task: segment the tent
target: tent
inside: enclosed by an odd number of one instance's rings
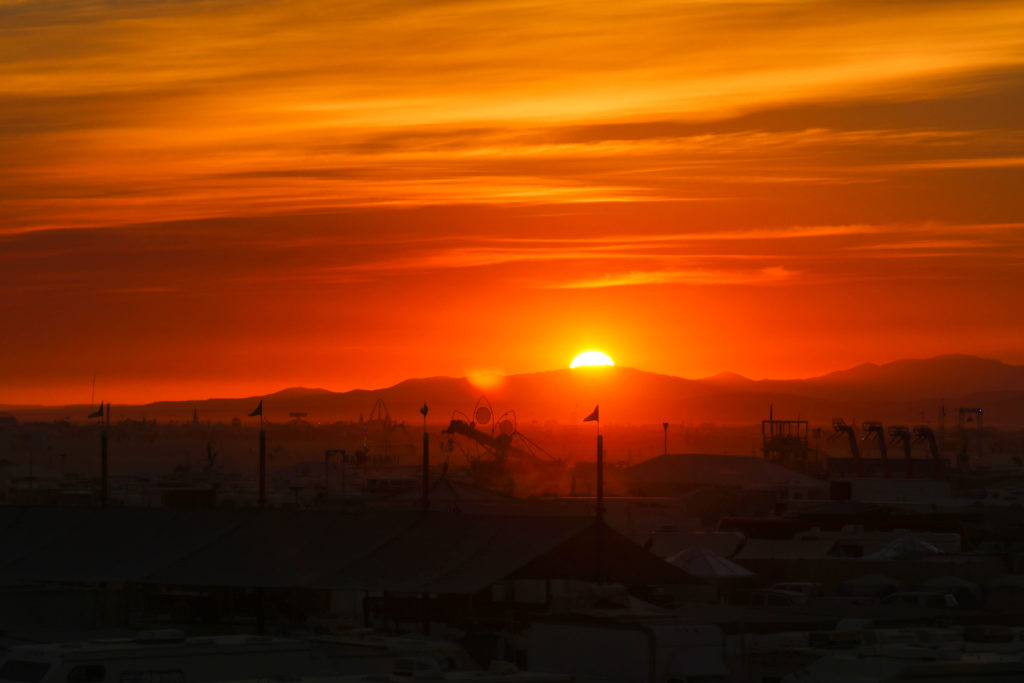
[[[683,550],[669,557],[666,561],[694,576],[717,580],[748,579],[754,577],[754,573],[709,549],[701,547],[692,547]]]
[[[865,557],[869,559],[888,559],[897,560],[920,559],[926,556],[943,554],[939,548],[921,539],[911,535],[904,535],[893,540],[880,550]]]

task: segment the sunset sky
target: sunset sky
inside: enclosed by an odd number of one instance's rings
[[[527,372],[565,367],[580,350],[601,349],[623,366],[695,378],[729,370],[755,378],[805,377],[862,363],[961,352],[1024,363],[1024,2],[1015,1],[815,2],[412,0],[333,2],[234,0],[0,1],[0,404],[88,402],[95,373],[97,398],[124,404],[167,398],[250,395],[298,385],[340,389],[383,387],[409,377]]]

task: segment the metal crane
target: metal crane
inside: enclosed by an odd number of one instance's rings
[[[931,427],[926,425],[918,425],[913,428],[913,432],[915,437],[915,442],[919,442],[923,441],[927,443],[932,457],[934,468],[934,476],[938,478],[942,477],[943,466],[936,437]]]
[[[866,421],[862,423],[862,428],[865,433],[861,440],[865,440],[874,437],[878,444],[879,452],[882,463],[884,477],[889,478],[890,472],[884,430],[882,423],[877,421]]]
[[[888,429],[888,434],[890,438],[890,445],[895,445],[898,441],[902,443],[906,464],[906,472],[908,477],[914,478],[914,471],[912,453],[912,437],[910,429],[906,426],[902,425],[891,425]]]
[[[829,438],[830,441],[840,438],[841,435],[846,434],[848,438],[852,456],[856,462],[857,472],[858,476],[862,476],[862,466],[859,449],[853,426],[846,424],[844,418],[833,418],[832,422],[834,431]]]
[[[513,437],[517,432],[510,434],[500,432],[495,436],[477,429],[474,424],[458,419],[453,419],[444,433],[449,434],[459,434],[469,438],[488,449],[492,457],[499,462],[503,462],[510,456],[525,460],[540,460],[535,454],[512,443]],[[554,459],[550,454],[549,458]]]
[[[514,413],[509,420],[499,419],[500,429],[493,435],[478,429],[474,423],[463,419],[453,418],[444,433],[461,435],[477,443],[483,448],[484,454],[474,459],[469,458],[471,470],[479,485],[511,492],[517,485],[521,489],[557,487],[564,472],[564,463],[550,454],[516,429]]]

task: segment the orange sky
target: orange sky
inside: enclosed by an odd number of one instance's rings
[[[523,0],[336,2],[235,0],[82,2],[0,1],[0,403],[88,402],[94,372],[98,399],[120,402],[262,393],[288,386],[379,387],[413,376],[519,372],[564,367],[583,348],[603,349],[621,365],[695,378],[729,369],[755,378],[808,376],[861,363],[962,351],[1024,364],[1024,6],[1013,2],[712,2],[704,0],[540,3]]]

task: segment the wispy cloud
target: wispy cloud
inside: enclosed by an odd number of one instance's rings
[[[944,159],[934,159],[918,161],[893,163],[871,168],[870,170],[887,171],[918,171],[941,170],[989,169],[1012,168],[1019,168],[1024,167],[1024,156],[1008,156],[1004,157],[972,158]]]
[[[612,261],[631,260],[693,263],[707,260],[757,258],[761,256],[738,253],[731,247],[727,251],[694,253],[683,247],[694,242],[731,244],[740,241],[758,242],[875,234],[884,229],[879,226],[852,225],[848,226],[800,226],[767,230],[731,230],[665,234],[609,235],[563,238],[461,235],[425,241],[465,241],[469,246],[445,247],[419,247],[420,240],[413,240],[400,248],[404,255],[341,266],[336,270],[345,272],[359,272],[471,268],[530,262]],[[699,271],[665,270],[650,271],[651,277],[678,278],[684,275],[691,280],[699,279]],[[712,283],[714,275],[709,275],[707,283]],[[762,274],[775,272],[768,268]]]
[[[598,235],[582,237],[529,238],[507,237],[483,238],[491,241],[508,243],[523,242],[542,244],[612,244],[624,246],[642,244],[661,244],[714,241],[794,239],[872,234],[888,230],[887,226],[859,224],[851,225],[795,226],[765,229],[697,231],[683,233],[618,235]]]
[[[670,284],[685,285],[762,285],[783,283],[797,277],[800,273],[781,266],[772,266],[752,271],[720,270],[680,270],[632,271],[624,273],[612,273],[599,278],[550,285],[553,289],[586,289]]]
[[[0,393],[50,377],[55,384],[103,360],[141,385],[154,373],[248,378],[265,368],[299,383],[333,371],[339,385],[474,368],[538,368],[587,335],[603,334],[637,348],[665,336],[664,301],[678,295],[701,321],[700,329],[673,328],[710,367],[766,374],[838,367],[848,360],[851,338],[876,357],[986,348],[989,338],[1011,349],[1024,334],[1021,309],[1024,160],[1024,4],[1010,1],[872,2],[641,0],[630,2],[503,0],[212,0],[0,1],[0,305],[6,322],[0,356]],[[871,301],[886,324],[874,332],[843,311],[821,325],[806,326],[807,310],[834,312],[834,301]],[[963,315],[957,350],[931,305],[940,298]],[[743,348],[768,313],[781,330],[775,349]],[[761,286],[780,286],[807,306],[765,311]],[[689,372],[677,348],[661,356],[664,371]],[[609,314],[604,321],[579,313],[598,300]],[[499,348],[520,356],[507,362],[490,357]],[[405,353],[413,327],[421,353]]]
[[[850,246],[846,249],[860,251],[892,251],[915,250],[954,250],[996,248],[1004,247],[1005,243],[980,240],[962,239],[948,239],[944,240],[930,239],[923,239],[918,241],[908,242],[889,242],[873,244]]]
[[[853,112],[845,126],[820,126],[810,109],[773,129],[721,130],[720,121],[783,107],[967,96],[978,91],[979,75],[1024,68],[1024,8],[1009,2],[877,3],[719,3],[646,0],[624,6],[571,2],[552,5],[505,0],[429,3],[375,1],[360,3],[209,0],[205,2],[16,3],[0,6],[0,180],[0,207],[8,218],[0,230],[304,212],[355,208],[476,203],[501,205],[679,201],[740,201],[767,185],[805,186],[878,182],[878,174],[946,168],[1018,168],[1024,146],[1018,138],[987,143],[976,131],[935,130],[923,120],[918,128],[860,127]],[[971,153],[937,154],[951,146]],[[563,55],[554,69],[551,54]]]
[[[462,247],[424,251],[407,256],[376,261],[341,267],[344,271],[371,271],[416,270],[483,267],[512,263],[564,261],[583,261],[664,258],[657,254],[634,252],[621,245],[607,245],[596,247],[577,247],[570,249],[532,248],[510,249],[500,249],[481,247]]]

